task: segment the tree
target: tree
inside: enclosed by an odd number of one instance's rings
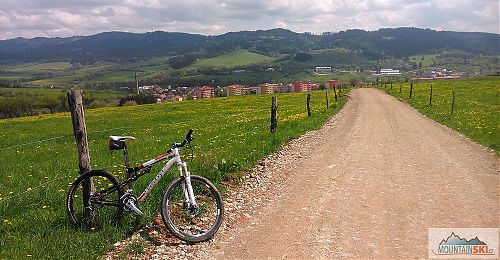
[[[312,59],[312,55],[311,54],[299,52],[299,53],[296,54],[294,59],[297,61],[304,62],[305,62]]]
[[[354,87],[359,84],[359,79],[357,78],[353,78],[349,80],[349,84],[353,87]]]
[[[47,95],[40,99],[40,106],[45,108],[49,109],[50,113],[52,113],[56,112],[56,110],[60,105],[60,103],[57,97],[58,96],[48,95]]]

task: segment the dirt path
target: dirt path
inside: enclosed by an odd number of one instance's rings
[[[427,233],[429,227],[499,227],[499,160],[495,155],[457,133],[422,116],[410,107],[383,92],[373,89],[358,89],[351,92],[353,100],[348,103],[342,112],[322,129],[304,137],[294,154],[296,159],[283,161],[280,167],[268,170],[272,181],[281,175],[283,179],[279,185],[269,185],[268,192],[260,195],[264,201],[260,207],[246,207],[250,210],[226,234],[211,243],[204,257],[229,259],[290,258],[427,258]]]

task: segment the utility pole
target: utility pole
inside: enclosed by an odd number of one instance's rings
[[[138,74],[136,71],[134,74],[135,78],[136,88],[136,90],[137,95],[139,95],[139,89],[138,82],[137,78]]]

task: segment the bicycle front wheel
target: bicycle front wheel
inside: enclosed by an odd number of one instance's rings
[[[94,170],[86,173],[77,178],[73,184],[67,196],[67,200],[66,207],[68,216],[70,221],[75,227],[87,229],[98,229],[118,221],[122,215],[123,209],[120,199],[123,194],[123,190],[118,179],[110,173],[102,170]],[[85,187],[90,188],[90,196],[84,198],[83,194]],[[93,185],[88,184],[91,181]]]
[[[167,189],[162,200],[162,218],[168,230],[182,240],[193,243],[206,241],[212,238],[222,223],[223,215],[223,205],[221,197],[215,186],[205,178],[191,174],[190,178],[196,202],[195,206],[185,199],[185,193],[186,182],[184,176],[173,182]]]

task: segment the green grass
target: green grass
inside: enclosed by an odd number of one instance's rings
[[[35,95],[41,94],[39,95],[55,94],[59,94],[65,90],[59,89],[39,88],[0,88],[0,94],[3,93],[27,94],[27,93]]]
[[[423,55],[418,55],[410,56],[410,59],[418,64],[420,64],[421,61],[423,67],[428,67],[433,65],[435,60],[436,62],[441,54],[425,54]],[[423,60],[422,58],[423,56]]]
[[[28,94],[37,95],[57,95],[62,93],[66,94],[66,90],[54,88],[53,89],[47,88],[0,88],[0,96],[2,96],[2,93]],[[87,90],[86,92],[90,93],[94,96],[100,98],[107,98],[122,97],[131,94],[128,92],[108,90]]]
[[[14,72],[0,72],[0,80],[12,81],[26,79],[33,77],[33,74],[28,73]]]
[[[343,105],[342,100],[332,109],[325,110],[324,91],[312,92],[312,117],[306,117],[306,93],[291,93],[278,95],[278,129],[276,134],[269,134],[270,95],[259,95],[168,103],[130,107],[117,107],[89,110],[85,111],[92,169],[104,168],[123,177],[122,156],[120,152],[110,153],[107,149],[108,135],[135,135],[137,140],[129,143],[129,152],[134,163],[142,162],[165,152],[173,141],[180,141],[188,129],[194,128],[194,158],[190,159],[189,153],[183,152],[192,172],[209,178],[224,192],[224,188],[220,183],[228,173],[217,167],[223,159],[237,171],[251,167],[256,161],[271,153],[287,141],[297,137],[308,130],[318,128]],[[60,113],[51,115],[0,120],[0,155],[2,159],[0,170],[0,259],[95,259],[109,250],[114,242],[128,236],[136,230],[135,217],[127,215],[121,225],[94,232],[77,231],[71,227],[65,213],[65,197],[71,183],[78,175],[77,156],[69,113]],[[140,207],[145,213],[141,223],[150,222],[159,209],[159,202],[165,188],[174,175],[170,173],[159,185]],[[135,186],[140,192],[156,174],[149,174],[138,181]],[[158,172],[161,166],[153,168],[153,173]]]
[[[313,66],[332,66],[339,65],[343,66],[350,65],[355,65],[370,68],[377,64],[373,61],[367,60],[366,58],[357,53],[353,51],[342,48],[334,48],[336,49],[331,49],[315,50],[311,52],[312,58],[311,60],[307,61],[307,63]]]
[[[9,68],[7,68],[7,70],[15,72],[20,72],[36,74],[43,73],[58,72],[66,70],[70,68],[71,64],[67,62],[48,62],[50,63],[28,64],[23,64],[19,65]]]
[[[326,74],[318,74],[303,72],[295,74],[289,76],[288,79],[290,81],[304,81],[323,82],[323,83],[327,81],[327,80],[336,79],[340,79],[348,81],[351,79],[355,78],[359,78],[361,74],[360,73],[350,72],[338,72]]]
[[[494,150],[499,154],[500,148],[500,77],[483,77],[461,80],[437,81],[418,82],[413,85],[412,98],[409,98],[409,94],[410,84],[404,84],[400,95],[399,90],[399,85],[395,84],[392,91],[387,87],[386,91],[391,94],[404,100],[417,109],[423,114],[442,124],[449,126],[454,129],[465,134],[473,140]],[[453,89],[455,92],[455,104],[454,115],[451,114],[452,93]],[[429,107],[429,96],[431,83],[433,87],[433,96],[432,105]]]
[[[113,71],[115,72],[104,73],[92,78],[90,81],[95,82],[101,82],[118,81],[122,81],[120,82],[127,81],[134,81],[135,79],[134,75],[134,71]]]
[[[257,63],[270,62],[274,60],[274,58],[267,56],[255,53],[249,52],[248,50],[240,49],[227,54],[207,59],[203,59],[192,65],[189,67],[232,67],[242,65],[246,65],[253,64]]]

